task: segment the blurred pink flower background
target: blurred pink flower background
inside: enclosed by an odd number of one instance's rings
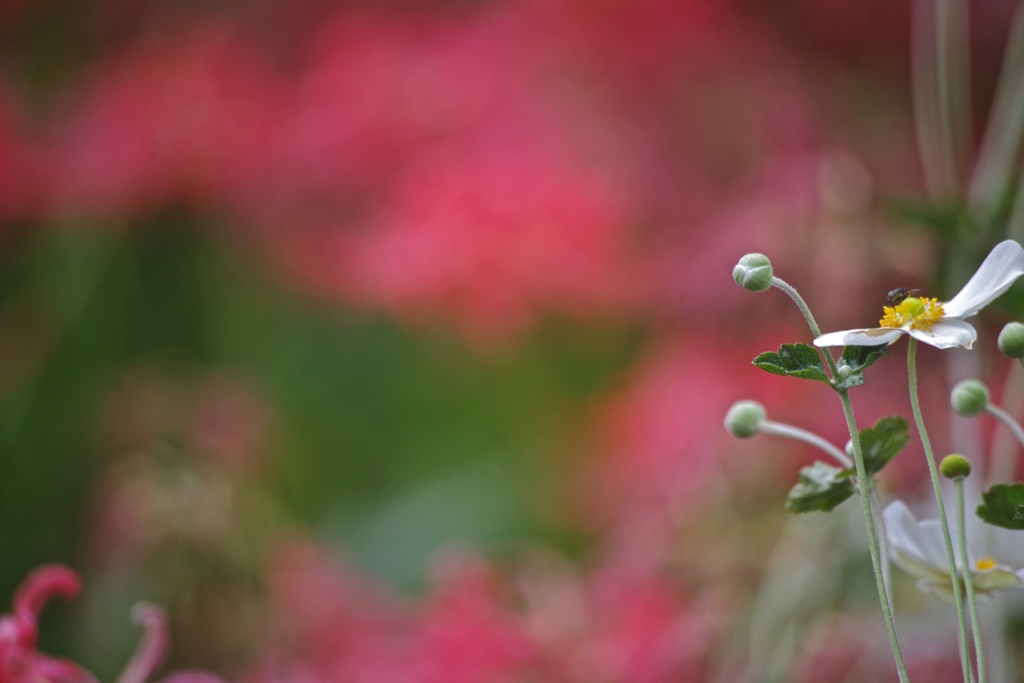
[[[0,585],[10,593],[30,568],[52,558],[80,568],[86,579],[83,602],[52,635],[55,646],[109,678],[135,642],[122,624],[134,599],[160,602],[170,615],[170,661],[247,683],[428,683],[740,681],[755,666],[744,634],[784,520],[780,504],[809,452],[767,439],[730,442],[720,423],[733,400],[754,395],[779,419],[814,427],[840,445],[846,441],[839,405],[822,405],[816,389],[760,373],[748,364],[755,354],[810,337],[784,297],[748,295],[728,281],[732,265],[746,251],[768,252],[778,273],[807,293],[824,328],[875,315],[892,280],[914,286],[930,276],[928,236],[890,230],[892,201],[921,193],[909,113],[906,7],[873,2],[853,8],[838,2],[583,1],[191,4],[97,0],[73,7],[26,1],[0,3],[0,229],[5,273],[0,321],[0,398],[13,416],[1,446],[14,454],[0,534],[6,553]],[[866,681],[891,675],[878,623],[822,605],[798,628],[829,630],[793,651],[786,680],[828,682],[827,672],[854,666]],[[13,670],[0,649],[0,683],[88,680],[42,656]],[[978,8],[979,69],[998,56],[1010,3]],[[862,422],[906,411],[902,397],[870,385],[858,391]],[[883,485],[915,486],[919,460],[896,463]],[[911,666],[925,672],[951,656],[930,650]],[[865,559],[855,538],[840,552]],[[807,545],[807,562],[826,545]]]

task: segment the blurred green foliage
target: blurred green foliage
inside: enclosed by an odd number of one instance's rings
[[[561,469],[547,459],[569,424],[584,417],[590,395],[611,383],[636,354],[643,334],[639,328],[548,320],[528,339],[497,354],[477,353],[443,330],[410,329],[374,313],[318,302],[282,283],[282,276],[232,237],[208,229],[180,210],[169,210],[143,227],[119,231],[79,225],[7,235],[0,263],[0,313],[10,352],[0,395],[0,454],[6,467],[0,481],[0,593],[8,596],[30,568],[51,560],[79,565],[90,533],[96,481],[120,453],[104,452],[96,434],[101,404],[119,375],[141,364],[184,379],[223,369],[253,382],[274,413],[274,427],[264,449],[263,485],[291,518],[347,545],[358,562],[409,587],[421,578],[427,555],[447,538],[498,540],[527,531],[555,536],[560,533],[550,516],[554,486],[538,484]]]

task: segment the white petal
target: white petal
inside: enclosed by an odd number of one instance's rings
[[[1017,588],[1022,586],[1022,580],[1020,576],[1007,567],[1002,566],[998,566],[988,570],[979,572],[972,572],[972,576],[974,587],[977,592],[988,592],[1002,589],[1013,588]]]
[[[820,336],[813,341],[814,345],[819,347],[840,346],[874,346],[890,344],[904,334],[904,330],[897,328],[871,328],[850,330],[828,333]]]
[[[943,536],[939,522],[935,520],[917,521],[903,502],[897,500],[889,504],[882,513],[893,559],[907,572],[918,577],[949,580],[949,565]]]
[[[973,326],[962,320],[944,318],[934,324],[930,331],[916,330],[910,330],[909,334],[916,339],[941,349],[956,348],[965,348],[970,349],[977,338],[977,333]]]
[[[1024,249],[1016,241],[1007,240],[996,245],[975,273],[957,295],[943,305],[947,317],[960,318],[968,317],[975,314],[982,308],[1005,292],[1024,272]]]
[[[942,579],[937,579],[925,578],[917,582],[916,587],[923,592],[930,594],[947,604],[955,604],[955,596],[953,592],[951,579],[948,574]]]

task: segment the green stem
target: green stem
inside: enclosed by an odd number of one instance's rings
[[[874,483],[873,479],[869,479],[870,493],[873,515],[873,521],[877,521],[877,527],[876,532],[879,544],[882,579],[886,589],[887,602],[891,609],[892,603],[890,563],[889,558],[889,543],[884,522],[884,513],[880,495]]]
[[[924,450],[938,510],[938,515],[946,547],[951,576],[956,577],[956,565],[953,545],[943,499],[940,480],[931,445],[924,423],[919,403],[916,370],[916,357],[917,339],[910,337],[908,345],[908,373],[910,400],[916,423]],[[959,580],[951,580],[958,622],[958,639],[965,683],[970,683],[969,656],[966,635],[966,623]]]
[[[889,594],[882,565],[881,552],[872,509],[871,498],[872,486],[867,475],[859,435],[850,399],[846,389],[837,389],[841,399],[844,413],[851,438],[862,506],[868,538],[869,552],[887,632],[899,676],[900,683],[908,683],[909,679],[904,662],[896,631]],[[808,306],[796,289],[777,277],[773,277],[773,285],[787,294],[796,304],[804,316],[811,331],[815,337],[821,336],[820,330]],[[821,353],[827,363],[833,378],[837,377],[837,369],[834,360],[829,352],[822,350]]]
[[[798,307],[805,318],[814,336],[817,337],[821,335],[820,330],[809,308],[797,290],[780,278],[773,276],[772,285],[784,292],[791,298]]]
[[[873,487],[869,484],[859,436],[848,391],[848,389],[838,390],[842,402],[844,414],[851,437],[860,495],[865,519],[865,525],[868,536],[870,556],[887,632],[901,683],[905,683],[909,681],[897,635],[891,606],[881,563],[881,552],[873,518],[870,491]]]
[[[1024,428],[1005,410],[996,405],[989,403],[984,410],[998,420],[1016,439],[1024,447]],[[990,475],[990,483],[1004,483],[1013,477],[1015,467],[1012,458],[1012,451],[1006,450],[1008,457],[993,458]]]
[[[1024,445],[1024,431],[1011,415],[1024,413],[1024,371],[1018,359],[1010,363],[1001,398],[998,404],[989,403],[989,407],[997,407],[998,411],[987,411],[1008,429],[995,431],[991,444],[988,465],[980,480],[982,488],[998,483],[1006,483],[1012,478],[1016,469],[1017,448]],[[1005,421],[1003,415],[1010,420]]]
[[[969,132],[969,114],[966,69],[968,61],[965,29],[966,25],[965,6],[958,0],[937,0],[935,8],[936,79],[939,116],[940,144],[947,169],[946,173],[955,192],[958,186],[958,157],[963,153]]]
[[[986,679],[984,661],[984,653],[979,622],[977,614],[972,572],[967,547],[965,521],[963,477],[958,477],[954,480],[957,497],[957,517],[959,529],[959,545],[964,583],[966,588],[967,598],[975,647],[976,664],[978,673],[978,683],[985,683]],[[954,573],[953,582],[958,582]]]
[[[940,93],[949,89],[944,87],[947,78],[940,73],[939,39],[942,34],[942,25],[936,0],[916,0],[912,11],[911,60],[912,77],[911,81],[915,127],[922,166],[929,195],[934,199],[947,200],[956,195],[957,181],[951,146],[947,142],[949,128]]]
[[[769,420],[762,420],[759,424],[758,429],[761,433],[794,439],[816,447],[829,455],[839,463],[844,469],[851,467],[853,463],[848,456],[834,445],[818,435],[798,427]]]
[[[1024,4],[1018,6],[1010,28],[996,91],[971,184],[969,196],[969,205],[981,210],[983,219],[989,219],[996,214],[1000,196],[1009,190],[1012,179],[1013,164],[1024,136]],[[1024,226],[1010,221],[1011,237]],[[1022,202],[1017,200],[1015,212],[1023,211]]]

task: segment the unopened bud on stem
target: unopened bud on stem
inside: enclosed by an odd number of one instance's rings
[[[970,379],[959,382],[953,389],[951,393],[951,406],[957,414],[967,417],[973,417],[983,412],[989,404],[990,396],[989,391],[985,384],[975,379]]]
[[[1018,359],[1024,358],[1024,324],[1017,322],[1011,322],[1005,325],[998,338],[998,347],[1003,354],[1009,358]]]
[[[944,457],[940,464],[940,471],[943,476],[949,479],[963,479],[970,475],[971,471],[971,467],[970,463],[964,456],[957,454],[952,454]]]
[[[749,253],[742,257],[734,268],[733,277],[737,284],[749,291],[756,292],[764,291],[771,288],[773,280],[773,271],[770,260],[765,255],[758,253]]]
[[[766,419],[766,411],[763,405],[755,401],[749,400],[743,400],[733,404],[727,413],[724,421],[724,425],[727,431],[738,438],[749,438],[758,433],[761,423]]]

